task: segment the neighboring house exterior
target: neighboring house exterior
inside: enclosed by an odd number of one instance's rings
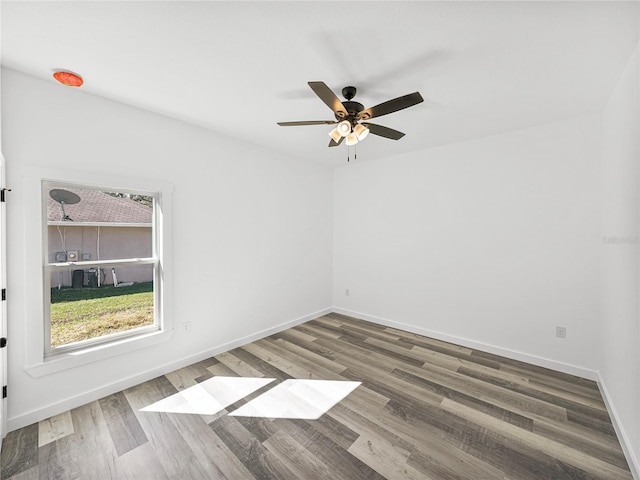
[[[47,191],[47,213],[48,257],[49,262],[74,261],[69,255],[75,253],[78,261],[89,261],[140,258],[150,257],[152,253],[152,208],[129,198],[116,197],[97,190],[78,188],[71,188],[66,187],[50,187]],[[153,280],[153,268],[149,265],[116,267],[117,282],[148,282]],[[90,265],[51,274],[51,287],[72,286],[72,270],[84,269],[84,287],[90,283],[89,276]],[[80,203],[64,205],[65,219],[62,213],[61,205],[53,199],[48,192],[54,188],[61,188],[74,193],[80,197]],[[99,274],[99,284],[104,285],[114,284],[111,267],[99,269],[95,268],[95,275]]]

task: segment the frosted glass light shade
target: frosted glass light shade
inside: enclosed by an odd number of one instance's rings
[[[364,140],[369,133],[369,129],[363,125],[361,124],[357,124],[354,128],[354,132],[358,139],[360,141]]]
[[[342,136],[338,130],[338,128],[336,127],[328,133],[331,138],[332,138],[334,142],[338,143],[341,140]]]
[[[358,143],[358,138],[356,134],[355,133],[351,133],[347,136],[346,141],[346,145],[350,146]]]
[[[336,128],[341,136],[345,137],[351,133],[351,125],[349,121],[348,120],[344,120],[338,124]]]

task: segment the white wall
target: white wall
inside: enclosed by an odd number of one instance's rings
[[[205,353],[227,348],[231,342],[313,316],[331,307],[332,211],[332,171],[299,159],[283,158],[278,154],[162,117],[5,69],[2,73],[2,138],[7,167],[7,182],[13,190],[8,209],[8,229],[9,380],[9,422],[12,429],[105,394],[184,363]],[[37,252],[37,239],[25,238],[26,225],[34,219],[25,218],[24,171],[34,166],[63,171],[77,170],[155,180],[173,185],[173,314],[175,323],[191,321],[191,334],[176,333],[171,342],[35,379],[25,371],[24,344],[34,318],[26,318],[29,299],[40,285],[31,280],[35,272],[25,270],[25,259]]]
[[[602,243],[601,247],[602,355],[600,370],[602,384],[626,444],[630,448],[638,475],[640,475],[640,315],[639,303],[640,281],[639,248],[640,230],[639,163],[640,159],[639,134],[640,130],[639,91],[639,58],[637,48],[616,87],[603,113],[602,160]]]
[[[600,233],[599,204],[600,117],[595,115],[376,161],[349,164],[334,171],[334,305],[343,312],[522,359],[545,366],[594,378],[598,367],[599,303],[598,277]],[[556,325],[567,327],[567,339],[555,338]]]

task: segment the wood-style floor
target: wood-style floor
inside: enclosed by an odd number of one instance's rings
[[[631,475],[600,394],[594,382],[406,332],[332,314],[171,373],[11,433],[5,439],[1,456],[1,479],[289,479],[294,480],[339,479],[524,479],[547,480],[570,479],[632,479]],[[361,385],[317,420],[255,418],[230,416],[233,411],[287,378],[360,381]],[[141,411],[147,406],[215,376],[267,377],[277,379],[213,416]]]

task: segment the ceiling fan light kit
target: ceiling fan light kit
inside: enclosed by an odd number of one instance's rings
[[[351,100],[355,97],[357,90],[352,86],[347,86],[342,89],[342,94],[347,101],[342,102],[324,82],[307,82],[314,92],[333,112],[336,120],[277,122],[281,126],[298,126],[327,124],[336,126],[328,133],[331,138],[329,147],[339,146],[346,137],[346,146],[352,146],[365,139],[369,133],[393,140],[399,140],[405,134],[384,126],[368,123],[370,119],[398,111],[415,105],[424,101],[420,93],[416,92],[396,98],[366,109],[358,102]],[[365,120],[367,123],[360,123]]]

